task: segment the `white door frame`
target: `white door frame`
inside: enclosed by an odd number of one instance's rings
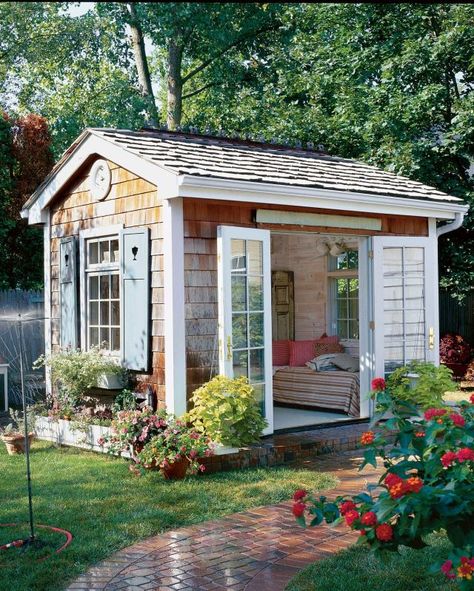
[[[358,251],[359,305],[359,353],[360,367],[359,371],[360,381],[360,418],[367,418],[373,414],[373,404],[368,395],[371,388],[371,381],[375,374],[374,335],[373,327],[374,309],[374,292],[372,248],[372,237],[360,237],[358,245]]]
[[[269,230],[229,226],[219,226],[217,230],[218,278],[218,302],[219,372],[228,377],[233,377],[232,336],[232,305],[231,282],[231,239],[262,241],[264,300],[263,304],[264,316],[264,368],[265,390],[265,415],[268,425],[262,434],[267,435],[273,433],[273,401],[272,378],[272,322],[271,299],[271,271],[270,234]]]
[[[375,344],[375,368],[377,376],[383,377],[385,372],[384,345],[384,307],[383,284],[383,249],[387,247],[420,247],[424,249],[425,294],[425,344],[426,362],[438,363],[439,322],[437,304],[437,252],[435,239],[431,237],[422,237],[378,236],[373,238],[374,266],[374,296]]]

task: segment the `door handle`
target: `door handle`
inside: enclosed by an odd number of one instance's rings
[[[429,332],[428,345],[430,350],[433,350],[434,348],[435,343],[434,342],[434,328],[432,327],[429,328]]]
[[[227,339],[227,359],[228,361],[232,360],[232,341],[230,336],[228,336]]]

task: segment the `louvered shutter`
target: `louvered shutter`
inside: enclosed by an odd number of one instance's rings
[[[149,323],[149,232],[147,228],[123,229],[121,233],[121,275],[122,279],[121,292],[122,346],[122,361],[125,368],[138,371],[148,371],[149,365],[149,342],[150,338]]]
[[[77,287],[77,240],[75,236],[61,238],[60,245],[60,253],[59,267],[60,281],[60,344],[62,348],[70,348],[74,349],[78,347],[77,304],[78,304]]]

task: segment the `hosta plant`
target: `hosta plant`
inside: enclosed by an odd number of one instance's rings
[[[364,458],[360,469],[369,464],[375,467],[382,461],[384,471],[378,484],[350,498],[341,496],[331,503],[324,497],[317,498],[302,490],[295,493],[293,512],[300,524],[314,526],[323,522],[332,523],[344,522],[349,528],[361,532],[357,543],[368,545],[377,555],[386,551],[397,551],[402,545],[418,549],[425,547],[428,534],[445,530],[453,550],[443,563],[433,565],[433,570],[439,570],[455,582],[462,591],[474,590],[474,394],[470,402],[462,402],[458,409],[447,407],[430,408],[423,412],[409,402],[394,401],[386,390],[384,379],[374,379],[378,411],[367,432],[362,435],[361,442],[364,448]]]

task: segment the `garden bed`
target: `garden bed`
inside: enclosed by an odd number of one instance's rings
[[[62,419],[53,419],[48,417],[38,416],[36,419],[35,429],[36,437],[41,440],[51,441],[57,444],[77,447],[103,453],[107,452],[103,446],[99,445],[98,440],[110,434],[110,427],[98,425],[88,425],[78,428],[76,422]]]

